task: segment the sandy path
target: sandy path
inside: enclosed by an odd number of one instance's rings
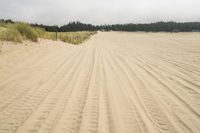
[[[92,133],[186,133],[200,133],[200,34],[196,33],[180,33],[176,34],[164,33],[140,33],[100,32],[84,44],[79,46],[67,45],[60,42],[51,42],[43,41],[41,45],[23,46],[19,46],[11,51],[0,54],[0,133]]]

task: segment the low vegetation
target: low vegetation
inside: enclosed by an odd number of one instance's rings
[[[74,44],[76,45],[81,43],[86,40],[90,38],[90,36],[95,34],[97,32],[61,32],[61,33],[59,32],[58,38],[62,41],[69,43]]]
[[[27,24],[23,23],[19,23],[15,25],[15,29],[20,32],[20,33],[23,37],[25,39],[30,40],[36,42],[38,41],[39,34],[36,32],[36,30],[31,27]]]
[[[5,41],[12,41],[22,43],[23,39],[22,36],[18,30],[12,29],[7,29],[7,30],[0,32],[0,40]]]
[[[95,34],[96,32],[85,31],[83,32],[49,32],[45,31],[45,29],[29,25],[30,24],[22,23],[10,23],[0,22],[0,40],[3,41],[12,41],[20,43],[24,42],[22,41],[25,40],[29,40],[35,42],[37,42],[39,38],[49,39],[54,40],[60,40],[69,43],[77,45],[90,38],[90,36]]]
[[[22,40],[28,40],[32,41],[37,42],[39,37],[40,37],[40,32],[42,32],[42,29],[41,31],[37,30],[39,29],[33,28],[27,24],[23,23],[19,23],[11,24],[13,23],[4,24],[6,23],[1,23],[0,26],[1,27],[0,34],[0,40],[5,41],[11,41],[18,42],[20,43],[24,41]]]
[[[45,32],[44,36],[40,38],[43,38],[48,39],[56,41],[58,38],[57,39],[56,35],[57,37],[56,32]]]

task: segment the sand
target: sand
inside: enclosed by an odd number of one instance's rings
[[[20,45],[8,44],[4,44],[0,56],[0,133],[104,133],[200,133],[200,33],[146,33],[138,32],[134,33],[118,32],[99,32],[89,40],[80,46],[76,46],[63,43],[44,40],[37,44]]]

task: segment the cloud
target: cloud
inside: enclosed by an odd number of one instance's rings
[[[200,1],[198,0],[41,0],[0,0],[0,18],[10,18],[16,20],[20,20],[24,21],[41,23],[46,24],[56,24],[60,25],[65,24],[71,21],[79,20],[87,23],[98,24],[128,23],[146,23],[158,21],[172,21],[170,20],[179,21],[200,21]]]

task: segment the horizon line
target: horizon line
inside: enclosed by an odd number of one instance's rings
[[[141,24],[151,24],[163,22],[164,23],[174,22],[175,23],[200,23],[200,19],[199,21],[180,21],[172,20],[166,21],[160,20],[152,22],[145,22],[141,23],[143,22],[139,23],[141,22],[137,23],[131,22],[124,23],[120,23],[104,24],[94,24],[86,22],[80,21],[81,20],[76,20],[70,21],[64,24],[58,25],[60,24],[46,24],[37,22],[33,22],[22,20],[16,20],[8,18],[0,18],[0,20],[10,20],[17,23],[18,22],[20,22],[30,24],[46,25],[47,26],[60,26],[58,27],[62,26],[67,25],[74,22],[79,22],[83,24],[89,24],[95,26],[111,25],[119,25],[134,24],[136,25]]]

